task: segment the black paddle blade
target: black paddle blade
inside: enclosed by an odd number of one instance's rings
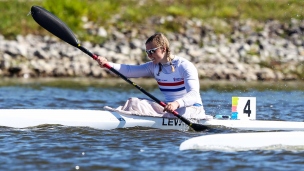
[[[176,112],[175,115],[173,112],[173,114],[181,120],[187,125],[193,129],[193,130],[198,132],[201,131],[207,131],[205,130],[209,129],[209,127],[201,124],[195,123],[193,123],[189,120],[180,115],[179,116]]]
[[[205,131],[210,128],[206,126],[201,124],[192,123],[190,126],[192,129],[198,132],[201,131]]]
[[[41,26],[45,29],[59,38],[73,46],[77,47],[79,43],[74,34],[69,28],[67,25],[54,15],[45,9],[41,7],[37,6],[32,6],[31,9],[31,14],[34,20]]]

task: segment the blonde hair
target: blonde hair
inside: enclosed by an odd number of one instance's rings
[[[145,44],[151,43],[151,42],[157,46],[158,47],[165,47],[166,49],[166,57],[168,61],[169,61],[171,66],[172,72],[175,72],[175,69],[172,63],[171,55],[170,46],[168,39],[161,33],[157,33],[153,35],[148,38]],[[159,63],[160,70],[159,71],[160,73],[161,69],[161,64]]]

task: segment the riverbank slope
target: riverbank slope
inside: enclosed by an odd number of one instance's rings
[[[238,15],[234,16],[230,14],[220,15],[214,13],[215,17],[207,18],[194,13],[195,9],[195,2],[191,1],[182,8],[178,2],[166,7],[167,12],[160,15],[154,14],[150,17],[146,17],[143,23],[133,18],[134,23],[122,22],[124,12],[118,12],[116,17],[112,16],[106,21],[113,24],[105,25],[101,24],[96,18],[86,14],[88,6],[81,10],[76,10],[77,5],[61,4],[57,7],[63,8],[66,13],[72,12],[66,7],[71,7],[75,12],[84,11],[81,17],[73,16],[64,16],[54,7],[49,4],[53,1],[41,1],[41,5],[48,7],[64,21],[71,23],[71,17],[82,21],[75,24],[70,24],[70,28],[75,28],[75,33],[79,33],[82,45],[96,54],[107,57],[109,61],[128,64],[139,64],[147,61],[146,55],[144,51],[144,41],[152,34],[159,31],[163,31],[170,41],[173,54],[189,59],[196,65],[201,79],[222,80],[243,80],[248,81],[263,80],[304,80],[304,39],[303,35],[304,25],[301,14],[297,17],[292,13],[286,14],[284,19],[281,14],[295,8],[296,2],[287,2],[284,10],[279,11],[276,5],[282,5],[282,1],[272,7],[278,11],[277,19],[270,18],[268,12],[264,12],[269,19],[255,17],[243,17],[250,14],[240,10],[236,10]],[[100,69],[96,62],[75,48],[58,39],[44,30],[29,16],[24,23],[30,23],[39,29],[35,31],[24,31],[13,38],[8,37],[6,31],[0,38],[0,77],[22,77],[26,78],[47,77],[92,77],[96,78],[113,77],[107,70]],[[207,4],[197,2],[196,6],[206,7],[206,5],[219,7],[222,14],[225,9],[216,2]],[[249,4],[241,3],[237,5],[241,9],[247,9]],[[168,12],[174,7],[180,10],[180,13]],[[231,7],[235,1],[229,1],[226,7]],[[185,10],[191,9],[191,15],[185,15]],[[138,12],[140,4],[132,11]],[[116,25],[112,23],[125,23],[122,28],[120,24]],[[290,15],[290,20],[286,20],[286,16]],[[129,13],[127,5],[125,14]],[[25,27],[29,30],[36,30],[33,28]],[[232,7],[229,12],[236,11]],[[264,5],[258,3],[253,5]],[[154,1],[155,5],[160,5]],[[167,26],[172,26],[171,30]]]

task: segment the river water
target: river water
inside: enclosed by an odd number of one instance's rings
[[[304,169],[304,151],[295,149],[291,150],[261,150],[239,151],[218,151],[208,150],[200,151],[196,150],[184,151],[179,151],[179,145],[184,141],[190,138],[203,135],[221,133],[218,131],[208,132],[178,131],[134,128],[130,129],[102,130],[80,127],[66,127],[59,125],[46,125],[37,127],[20,129],[0,127],[0,170],[60,170],[64,171],[71,170],[111,170],[115,171],[126,170],[170,170],[174,171],[195,170],[298,170]],[[99,84],[76,86],[77,82],[45,85],[35,81],[30,83],[1,84],[0,89],[0,108],[32,108],[73,109],[87,109],[102,110],[103,106],[116,107],[123,104],[128,97],[147,97],[135,88],[126,88],[120,84],[104,87]],[[213,88],[205,88],[201,93],[206,111],[210,115],[231,113],[231,96],[256,97],[257,101],[257,119],[274,120],[304,121],[304,92],[302,88],[289,90],[251,89],[217,90]],[[150,93],[162,100],[162,96],[158,89],[148,88]],[[228,130],[224,132],[235,132],[238,130]]]

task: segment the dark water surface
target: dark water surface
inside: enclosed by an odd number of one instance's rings
[[[179,145],[184,141],[190,138],[207,134],[215,134],[220,132],[190,132],[160,130],[144,128],[121,129],[111,130],[101,130],[79,127],[66,127],[58,125],[45,125],[32,128],[19,129],[0,127],[0,170],[123,170],[170,170],[174,171],[187,170],[304,170],[304,150],[279,150],[267,151],[261,150],[234,152],[204,151],[179,151]],[[147,97],[135,88],[126,88],[123,84],[117,83],[105,87],[100,84],[82,84],[78,87],[76,82],[71,83],[63,82],[50,85],[44,85],[39,82],[2,84],[0,88],[0,108],[33,108],[98,109],[102,110],[105,105],[115,107],[123,104],[128,97]],[[257,119],[274,120],[304,121],[304,92],[302,88],[296,89],[275,89],[267,88],[262,90],[258,89],[231,89],[231,84],[227,92],[223,87],[219,90],[205,88],[201,92],[207,114],[231,114],[231,96],[251,96],[257,98]],[[162,96],[158,90],[153,88],[148,88],[150,93],[162,100]],[[234,132],[237,130],[228,130],[225,132]]]

